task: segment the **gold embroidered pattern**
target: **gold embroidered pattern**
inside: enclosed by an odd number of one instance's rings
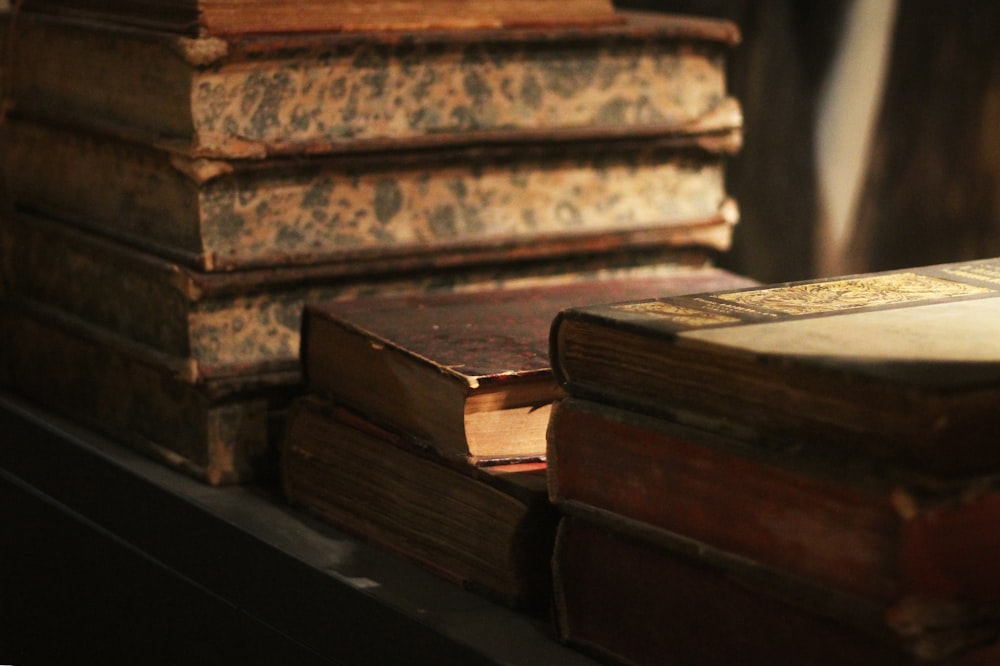
[[[739,322],[739,318],[708,312],[698,309],[679,306],[668,302],[654,301],[615,305],[611,306],[613,309],[659,317],[684,326],[695,327],[712,326]]]
[[[986,262],[947,267],[942,271],[949,275],[953,275],[959,278],[965,278],[1000,285],[1000,259]]]
[[[805,315],[867,307],[881,306],[987,293],[989,289],[909,272],[885,275],[847,279],[717,295],[719,299],[789,315]]]

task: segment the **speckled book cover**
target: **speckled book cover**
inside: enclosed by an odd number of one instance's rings
[[[697,244],[715,250],[727,250],[738,214],[724,187],[725,154],[699,147],[693,139],[593,142],[551,145],[474,147],[295,159],[243,160],[196,159],[132,141],[35,122],[10,120],[7,124],[7,183],[11,198],[20,208],[43,212],[205,271],[224,271],[276,265],[302,265],[394,256],[443,254],[472,256],[503,246],[540,253],[556,244],[583,249],[597,237],[615,233],[659,237],[668,245]]]
[[[260,158],[278,155],[425,145],[606,136],[682,134],[739,129],[742,119],[727,96],[725,64],[740,35],[735,25],[724,21],[657,15],[630,15],[624,23],[598,27],[390,32],[324,33],[194,38],[91,22],[62,21],[22,12],[10,32],[11,102],[21,115],[62,119],[78,125],[131,134],[199,156]]]

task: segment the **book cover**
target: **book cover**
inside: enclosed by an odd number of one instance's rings
[[[620,20],[610,0],[503,0],[470,4],[459,0],[126,0],[24,0],[19,3],[21,11],[49,13],[173,31],[194,36],[234,34],[286,32],[458,29],[482,28],[487,27],[593,25],[614,23]]]
[[[287,499],[329,523],[412,560],[442,576],[510,606],[538,610],[546,608],[551,596],[550,562],[556,517],[546,497],[544,463],[501,465],[483,469],[443,459],[404,434],[391,433],[331,401],[312,395],[297,399],[290,410],[280,450],[282,486]]]
[[[957,604],[994,603],[1000,599],[1000,579],[992,558],[1000,544],[1000,477],[984,474],[958,480],[945,480],[876,466],[847,463],[813,455],[806,440],[798,452],[769,451],[743,441],[723,437],[658,418],[579,398],[567,398],[554,405],[548,432],[549,493],[553,502],[562,506],[585,505],[633,519],[780,570],[791,572],[844,592],[882,601],[888,609],[920,603],[928,612]]]
[[[147,142],[173,146],[202,157],[259,158],[281,154],[322,153],[450,144],[678,134],[733,134],[743,124],[738,105],[726,93],[725,63],[739,36],[734,25],[724,21],[656,15],[634,15],[620,25],[586,28],[469,30],[208,37],[191,37],[93,22],[54,19],[22,12],[0,35],[10,34],[10,107],[21,116],[59,119],[111,132],[129,133]]]
[[[607,246],[617,233],[621,244],[699,245],[716,252],[728,249],[738,214],[724,187],[724,155],[703,150],[687,140],[587,142],[552,146],[499,146],[252,161],[203,159],[102,134],[11,118],[3,128],[7,145],[5,171],[11,200],[22,209],[65,220],[205,271],[239,270],[277,265],[355,264],[392,258],[402,265],[476,257],[504,251],[541,256],[569,250],[585,251]]]
[[[223,485],[276,476],[277,467],[276,442],[280,436],[285,407],[301,390],[297,372],[273,373],[193,384],[176,376],[183,361],[156,354],[58,312],[18,307],[8,300],[0,311],[0,329],[8,353],[0,354],[0,383],[9,390],[68,417],[150,457],[209,484]]]
[[[1000,453],[994,444],[1000,434],[1000,297],[1000,260],[988,259],[680,297],[593,306],[563,311],[553,322],[551,345],[552,366],[562,385],[571,393],[663,415],[686,423],[776,445],[824,447],[847,456],[861,455],[940,473],[996,472]]]
[[[163,353],[190,359],[183,374],[189,381],[254,374],[275,370],[297,370],[302,307],[307,302],[327,302],[374,295],[499,288],[517,280],[594,281],[609,276],[673,275],[689,261],[702,266],[706,256],[689,248],[639,247],[633,252],[617,249],[612,238],[610,250],[588,254],[573,253],[544,259],[522,258],[503,248],[475,261],[463,255],[438,257],[432,253],[415,262],[374,258],[349,264],[322,264],[310,266],[280,266],[243,271],[206,273],[53,220],[32,216],[17,216],[5,221],[2,231],[5,269],[9,297],[43,304],[59,309]]]
[[[691,556],[682,549],[646,538],[642,533],[619,530],[600,520],[572,516],[560,520],[553,556],[556,622],[561,640],[614,663],[770,666],[774,664],[809,664],[814,666],[947,664],[953,666],[994,663],[1000,650],[996,641],[997,616],[955,618],[948,625],[895,628],[887,624],[879,606],[861,599],[839,598],[778,573],[737,562],[708,562]]]
[[[446,456],[482,463],[515,458],[542,458],[545,451],[545,432],[550,402],[561,394],[551,374],[547,350],[547,331],[555,312],[572,304],[624,298],[629,294],[680,293],[693,291],[706,284],[746,284],[750,281],[718,269],[677,272],[647,279],[610,279],[451,294],[432,294],[307,304],[303,318],[301,357],[307,384],[312,391],[339,400],[386,427],[406,432],[427,442]]]

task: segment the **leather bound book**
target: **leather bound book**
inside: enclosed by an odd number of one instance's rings
[[[1000,470],[1000,418],[1000,259],[990,259],[743,289],[578,308],[562,312],[553,323],[550,354],[556,376],[569,393],[665,416],[689,424],[777,447],[822,447],[832,454],[873,458],[939,474],[990,473]]]
[[[494,0],[472,3],[455,0],[25,0],[21,4],[22,10],[163,29],[194,35],[205,35],[288,32],[448,29],[525,26],[603,25],[616,22],[618,18],[610,0]]]
[[[660,15],[634,15],[610,26],[357,33],[336,32],[198,37],[20,12],[0,33],[0,40],[9,36],[9,102],[14,113],[120,134],[201,157],[260,159],[273,156],[471,144],[700,134],[711,143],[739,141],[742,123],[739,104],[727,93],[725,64],[740,35],[731,22]]]
[[[708,283],[746,284],[748,280],[717,269],[679,271],[646,279],[605,279],[459,293],[365,298],[339,302],[306,304],[300,354],[308,389],[340,401],[375,422],[423,440],[445,456],[481,464],[502,460],[543,458],[550,403],[562,394],[551,374],[547,351],[547,331],[555,312],[572,304],[627,298],[629,294],[680,293]]]

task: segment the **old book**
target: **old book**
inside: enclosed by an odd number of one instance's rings
[[[298,399],[291,407],[281,448],[281,479],[286,498],[330,523],[417,562],[440,575],[512,606],[536,609],[545,608],[550,598],[550,561],[556,517],[545,495],[545,463],[513,464],[482,468],[445,461],[405,435],[387,432],[358,415],[314,395]]]
[[[277,469],[276,442],[280,436],[285,407],[301,390],[297,372],[263,373],[259,375],[191,383],[177,376],[183,360],[152,352],[57,311],[17,307],[8,300],[0,311],[0,324],[6,352],[0,355],[0,383],[8,389],[75,420],[149,456],[194,477],[214,485],[243,482],[275,475]]]
[[[295,264],[341,263],[348,267],[391,258],[399,265],[422,265],[514,253],[525,256],[607,248],[611,243],[632,244],[700,245],[715,251],[728,249],[738,212],[724,190],[724,154],[708,152],[685,138],[643,141],[590,142],[551,146],[501,146],[267,160],[202,159],[106,135],[14,119],[5,124],[7,189],[16,206],[74,223],[201,270],[213,271]]]
[[[618,19],[610,0],[495,0],[473,3],[455,0],[23,0],[19,4],[22,11],[41,12],[162,29],[193,35],[245,34],[250,33],[336,31],[459,29],[491,27],[584,25],[615,23]]]
[[[750,440],[757,439],[776,445],[822,447],[846,456],[870,457],[942,474],[997,472],[1000,452],[995,443],[1000,433],[1000,297],[1000,260],[990,259],[746,289],[581,308],[562,312],[552,328],[552,365],[560,382],[570,393],[633,407]]]
[[[796,453],[775,451],[609,405],[569,397],[554,406],[548,433],[549,490],[552,500],[561,506],[584,505],[625,516],[783,571],[812,579],[829,587],[882,602],[890,615],[905,616],[907,609],[919,603],[926,613],[945,612],[957,603],[996,603],[1000,598],[1000,575],[993,561],[1000,542],[1000,476],[984,474],[958,480],[946,480],[874,466],[813,456],[807,439]]]
[[[725,63],[739,33],[727,22],[653,15],[635,16],[620,25],[590,28],[364,33],[330,33],[196,38],[94,23],[52,19],[21,12],[9,33],[10,104],[22,116],[63,120],[172,147],[201,157],[260,158],[265,156],[521,140],[696,134],[719,135],[727,142],[743,123],[738,106],[726,93]]]
[[[321,264],[309,266],[282,266],[243,271],[205,273],[46,218],[21,215],[5,221],[2,230],[5,271],[10,297],[38,302],[65,311],[157,351],[188,360],[178,371],[189,381],[254,374],[277,370],[297,370],[301,313],[305,301],[326,302],[366,295],[436,291],[487,289],[523,280],[552,281],[591,281],[610,276],[674,275],[688,261],[704,264],[705,254],[684,248],[638,247],[635,251],[576,254],[528,261],[501,249],[476,263],[463,255],[422,257],[417,261],[375,258],[352,264]]]
[[[561,640],[616,663],[771,666],[775,664],[809,664],[813,666],[942,664],[964,666],[993,664],[1000,656],[996,618],[954,618],[948,625],[891,627],[877,604],[823,593],[789,577],[748,564],[694,555],[697,543],[679,547],[653,538],[641,530],[617,529],[598,519],[570,516],[560,522],[553,557],[556,623]]]
[[[550,370],[546,343],[549,324],[559,308],[581,303],[628,298],[630,294],[685,293],[708,283],[746,284],[747,280],[717,269],[703,269],[646,279],[605,279],[556,285],[482,291],[466,294],[435,294],[307,304],[303,320],[301,357],[307,385],[312,391],[341,401],[375,422],[423,440],[445,456],[479,464],[512,459],[541,459],[545,452],[545,433],[551,401],[561,395]]]

